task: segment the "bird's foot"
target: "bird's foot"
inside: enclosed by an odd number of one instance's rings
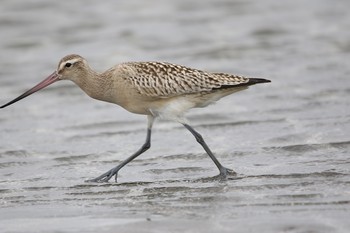
[[[222,167],[218,170],[220,170],[220,174],[217,175],[212,177],[202,178],[197,181],[219,181],[221,182],[233,179],[237,179],[237,173],[230,169],[224,168],[226,167]]]
[[[232,170],[225,167],[222,167],[218,170],[220,170],[220,174],[217,177],[221,179],[227,179],[228,176],[236,176],[237,174],[236,172]]]
[[[93,179],[87,180],[85,181],[88,182],[100,182],[98,183],[104,182],[108,182],[114,175],[115,177],[115,182],[117,182],[117,178],[118,172],[120,168],[118,166],[114,168]]]

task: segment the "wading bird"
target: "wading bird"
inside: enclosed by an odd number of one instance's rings
[[[148,118],[148,124],[146,140],[140,149],[117,166],[96,178],[87,181],[96,182],[106,182],[114,176],[116,182],[119,170],[131,161],[150,148],[151,144],[151,132],[154,120],[158,117],[176,121],[184,125],[192,134],[216,165],[220,173],[218,177],[225,178],[230,173],[235,174],[235,172],[226,168],[218,161],[209,148],[201,135],[188,124],[184,116],[186,111],[193,108],[205,107],[230,94],[246,89],[251,85],[270,82],[270,80],[255,78],[251,78],[223,73],[212,73],[164,62],[130,62],[119,64],[102,73],[98,73],[91,69],[86,60],[82,57],[78,55],[73,54],[66,56],[60,60],[57,70],[41,82],[15,99],[0,107],[4,108],[34,93],[59,80],[71,80],[83,90],[86,94],[95,99],[116,104],[133,113],[146,115]]]

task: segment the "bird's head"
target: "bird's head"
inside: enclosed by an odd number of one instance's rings
[[[76,81],[82,77],[86,71],[90,70],[88,65],[85,59],[79,55],[73,54],[70,55],[68,55],[61,59],[58,65],[57,71],[56,71],[59,80],[67,80]]]
[[[0,107],[0,108],[4,108],[30,95],[60,80],[70,80],[75,82],[82,76],[82,72],[86,71],[88,67],[86,60],[82,57],[73,53],[72,55],[68,55],[61,59],[56,70],[50,75],[45,79],[35,86],[16,98]]]

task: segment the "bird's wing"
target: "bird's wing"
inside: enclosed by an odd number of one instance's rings
[[[157,62],[132,62],[130,63],[124,63],[135,72],[130,72],[127,78],[131,85],[137,89],[140,94],[152,97],[160,97],[167,98],[187,94],[191,94],[203,92],[210,92],[216,89],[232,87],[245,85],[249,85],[249,78],[221,73],[208,73],[203,71],[169,63]]]

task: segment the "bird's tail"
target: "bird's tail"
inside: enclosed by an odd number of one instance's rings
[[[260,83],[267,83],[271,82],[270,80],[261,78],[249,78],[249,81],[246,83],[244,84],[248,85],[252,85]]]

